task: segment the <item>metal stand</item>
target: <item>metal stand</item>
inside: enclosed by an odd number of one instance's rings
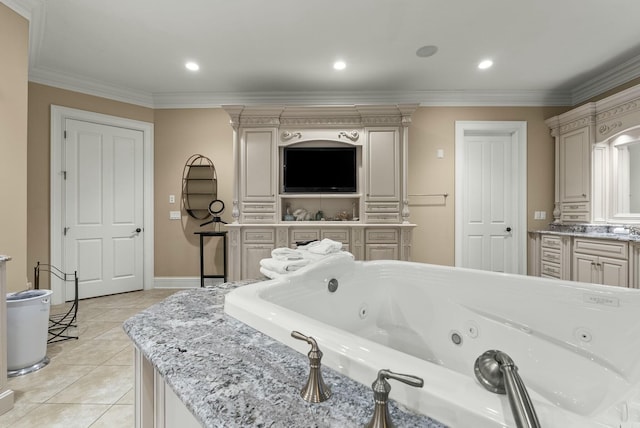
[[[63,272],[58,268],[49,264],[42,264],[38,261],[34,271],[34,288],[39,290],[40,273],[43,271],[47,272],[66,282],[74,281],[75,293],[72,305],[66,313],[53,315],[50,315],[48,331],[49,337],[47,341],[48,344],[71,339],[78,339],[78,333],[72,334],[70,331],[71,328],[77,328],[78,292],[78,278],[76,270],[73,274],[68,274]]]
[[[204,282],[205,278],[222,278],[225,283],[227,280],[227,231],[214,232],[212,231],[201,231],[199,232],[195,232],[193,233],[199,235],[200,239],[200,265],[201,287],[204,287]],[[204,273],[204,237],[223,237],[223,275],[218,274],[212,275],[208,275]]]

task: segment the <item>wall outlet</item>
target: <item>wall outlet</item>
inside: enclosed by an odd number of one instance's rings
[[[174,202],[175,204],[175,195],[169,195],[169,203],[173,204]]]
[[[443,159],[444,157],[444,150],[442,149],[437,149],[436,155],[438,159]]]
[[[181,212],[179,211],[170,211],[169,215],[169,219],[172,220],[180,220],[181,218]]]

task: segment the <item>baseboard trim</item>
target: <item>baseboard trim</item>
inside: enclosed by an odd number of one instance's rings
[[[10,410],[14,407],[14,391],[10,389],[5,389],[0,395],[0,415],[4,414]]]
[[[178,289],[199,288],[201,284],[200,281],[200,277],[154,277],[154,288],[159,289]],[[222,278],[205,278],[205,286],[224,283]]]

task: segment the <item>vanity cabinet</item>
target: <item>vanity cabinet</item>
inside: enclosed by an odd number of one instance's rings
[[[566,236],[548,235],[542,235],[540,242],[540,276],[550,278],[569,280],[571,279],[571,237]]]
[[[242,232],[242,274],[242,278],[257,278],[262,276],[259,263],[261,259],[271,257],[271,253],[275,246],[275,229],[271,228],[258,228],[254,229],[247,229]]]
[[[574,238],[572,280],[576,281],[601,284],[606,285],[627,287],[629,283],[628,242],[611,241],[596,239]]]
[[[629,271],[629,287],[638,289],[640,286],[640,242],[629,242],[629,260],[630,264]]]

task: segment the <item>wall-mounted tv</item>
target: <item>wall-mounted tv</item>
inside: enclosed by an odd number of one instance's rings
[[[284,147],[283,152],[283,184],[285,193],[326,193],[357,192],[357,168],[356,147]]]

